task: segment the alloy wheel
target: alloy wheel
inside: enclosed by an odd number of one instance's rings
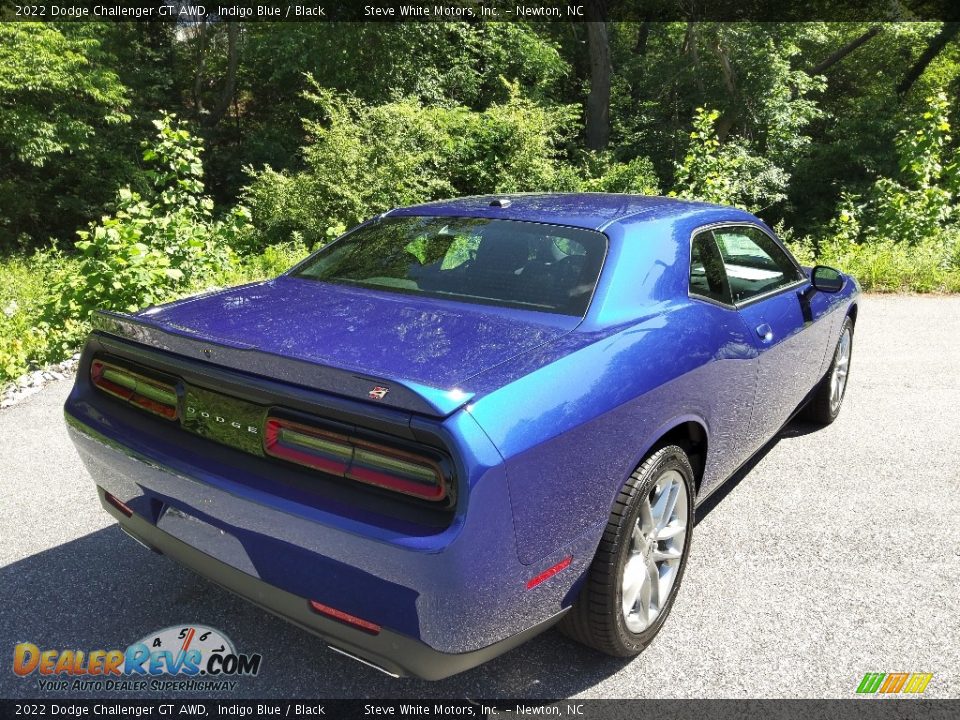
[[[656,481],[648,496],[642,501],[638,518],[633,528],[628,556],[624,565],[622,580],[622,610],[627,628],[634,633],[642,632],[652,625],[668,603],[680,567],[687,536],[688,501],[686,484],[680,472],[671,469],[664,472]]]
[[[832,412],[836,413],[843,399],[848,376],[851,351],[851,334],[849,328],[846,328],[841,336],[838,347],[830,382],[830,407]]]

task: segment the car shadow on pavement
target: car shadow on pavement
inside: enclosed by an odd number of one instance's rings
[[[239,652],[263,654],[261,674],[240,681],[235,691],[208,697],[373,698],[564,698],[586,689],[621,670],[629,662],[600,655],[571,641],[553,630],[482,666],[439,682],[392,678],[333,653],[318,638],[267,613],[166,558],[145,550],[113,525],[0,568],[0,646],[10,659],[15,643],[30,642],[42,649],[121,649],[155,631],[180,624],[201,624],[215,627],[232,639]],[[0,671],[0,697],[53,697],[38,689],[36,675],[20,678],[7,667]],[[132,697],[123,693],[90,693],[89,696]],[[59,697],[88,696],[83,693],[66,692]],[[136,697],[162,696],[158,693],[137,693]]]
[[[145,549],[123,534],[116,524],[0,568],[0,647],[10,651],[17,642],[30,642],[43,649],[121,649],[152,632],[179,624],[203,624],[219,629],[232,639],[240,652],[263,654],[261,674],[241,681],[234,692],[219,697],[419,698],[522,699],[568,697],[596,685],[624,669],[632,660],[608,657],[575,643],[553,629],[514,650],[475,669],[435,683],[406,678],[393,679],[331,652],[320,639],[258,608],[166,558]],[[795,421],[784,429],[697,510],[697,521],[704,519],[736,487],[781,439],[813,432],[817,426]],[[38,697],[36,678],[22,678],[0,669],[0,697]]]
[[[794,419],[783,428],[720,487],[697,507],[695,523],[699,523],[728,496],[734,491],[739,484],[766,456],[782,439],[800,437],[822,430],[822,426],[799,419]]]
[[[824,430],[824,426],[804,420],[796,419],[784,427],[773,440],[775,445],[778,439],[788,438],[801,437],[815,433]]]

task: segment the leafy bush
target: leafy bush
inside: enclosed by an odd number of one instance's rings
[[[0,380],[19,376],[28,370],[31,363],[59,360],[63,353],[57,348],[51,347],[49,335],[39,321],[50,296],[50,287],[61,278],[77,272],[77,261],[60,253],[57,248],[47,250],[37,251],[30,255],[16,255],[0,260]]]
[[[157,131],[154,142],[144,147],[143,158],[152,189],[144,197],[125,187],[117,193],[117,211],[79,233],[78,258],[61,254],[56,248],[0,261],[0,380],[14,378],[36,365],[62,359],[74,351],[89,330],[89,315],[98,308],[132,312],[148,304],[172,300],[212,285],[226,285],[263,279],[283,272],[308,253],[301,240],[251,253],[250,212],[238,205],[223,219],[213,219],[213,203],[204,193],[200,143],[184,129],[177,126],[174,117],[165,115],[154,123]]]
[[[310,250],[301,239],[266,247],[261,253],[257,253],[238,258],[237,262],[224,268],[217,276],[216,281],[217,286],[228,286],[257,281],[275,277],[288,270],[308,255]]]
[[[876,225],[868,232],[879,237],[913,245],[937,238],[958,220],[958,193],[960,189],[960,149],[950,150],[949,106],[946,95],[941,92],[927,99],[927,108],[919,117],[909,118],[907,127],[898,134],[896,142],[901,179],[897,180],[881,177],[876,181],[867,212],[873,215]]]
[[[815,262],[838,267],[855,276],[866,290],[882,292],[912,291],[917,292],[960,292],[960,232],[955,228],[922,237],[913,244],[878,235],[873,228],[862,228],[865,204],[858,204],[858,197],[844,195],[838,217],[832,222],[829,235],[820,241]]]
[[[293,174],[265,168],[259,172],[249,169],[253,179],[244,193],[260,235],[260,247],[289,240],[297,233],[311,246],[322,244],[348,227],[389,208],[457,195],[534,190],[574,190],[578,185],[577,173],[560,159],[558,146],[570,137],[578,111],[572,107],[544,108],[520,97],[517,86],[510,86],[510,99],[478,113],[461,106],[422,105],[418,99],[402,98],[380,105],[367,105],[351,95],[339,95],[316,86],[309,96],[317,110],[318,118],[304,121],[310,139],[302,152],[306,170]]]
[[[625,193],[651,195],[656,195],[660,193],[658,177],[651,161],[645,157],[638,157],[626,162],[618,163],[614,162],[610,153],[599,153],[588,158],[586,172],[588,176],[580,184],[580,189],[591,192]]]
[[[62,286],[66,279],[81,272],[82,259],[65,255],[55,249],[38,251],[31,255],[17,255],[0,260],[0,383],[18,377],[33,367],[61,360],[74,352],[89,329],[89,324],[84,320],[71,317],[60,317],[51,322],[49,315],[53,288]],[[267,248],[263,253],[232,258],[230,263],[218,268],[211,280],[216,286],[226,286],[262,280],[278,275],[306,256],[308,251],[303,243],[293,242]],[[168,300],[191,293],[196,289],[184,287]]]
[[[78,233],[81,239],[75,245],[82,253],[75,273],[62,278],[56,285],[46,313],[51,326],[69,318],[77,323],[61,328],[66,343],[76,342],[85,330],[85,320],[97,308],[131,312],[149,304],[161,302],[190,289],[198,289],[209,283],[222,268],[232,263],[233,246],[243,246],[249,233],[248,212],[240,206],[225,220],[213,220],[213,201],[204,195],[200,143],[186,130],[176,126],[175,118],[166,115],[154,122],[158,133],[153,144],[144,147],[143,159],[149,168],[147,175],[153,185],[149,196],[143,197],[125,187],[118,192],[116,212]]]
[[[686,155],[681,163],[677,164],[673,191],[669,195],[735,206],[758,212],[786,198],[785,190],[790,176],[766,157],[754,153],[749,142],[740,138],[721,143],[715,128],[720,112],[697,107]]]
[[[960,210],[958,206],[960,151],[953,149],[951,155],[947,98],[941,93],[927,99],[927,108],[917,117],[908,118],[907,127],[897,135],[897,145],[901,178],[878,177],[865,198],[849,195],[842,196],[838,216],[831,222],[827,235],[817,243],[818,261],[837,265],[858,277],[865,288],[882,291],[912,290],[921,292],[940,291],[957,292],[960,288]]]

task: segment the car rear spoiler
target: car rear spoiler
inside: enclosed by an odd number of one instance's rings
[[[446,417],[470,401],[474,394],[461,391],[454,392],[424,385],[400,378],[373,377],[343,368],[324,365],[263,351],[251,345],[194,334],[189,328],[169,325],[141,317],[108,311],[96,311],[92,319],[94,331],[100,334],[116,337],[192,359],[321,391],[437,418]]]

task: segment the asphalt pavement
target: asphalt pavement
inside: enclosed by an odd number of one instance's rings
[[[11,671],[13,645],[27,640],[43,648],[120,649],[153,631],[183,623],[207,624],[225,632],[241,651],[263,654],[262,672],[221,697],[523,698],[608,697],[640,698],[851,697],[865,672],[933,672],[926,696],[960,698],[960,297],[868,297],[863,300],[855,337],[850,384],[840,419],[826,430],[795,421],[711,502],[695,528],[686,578],[671,616],[653,645],[630,662],[598,655],[551,631],[479,668],[437,683],[390,678],[328,651],[318,639],[270,615],[128,539],[100,508],[91,482],[68,439],[60,411],[71,382],[59,381],[0,415],[0,698],[40,697],[35,678],[20,678]]]

